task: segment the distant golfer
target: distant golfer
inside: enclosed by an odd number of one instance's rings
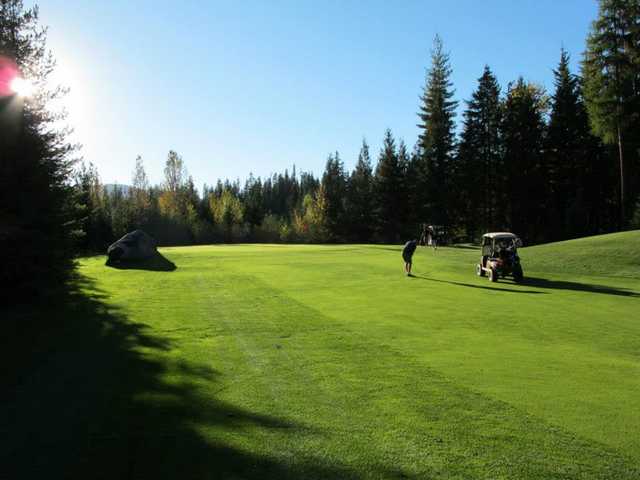
[[[411,276],[412,260],[413,255],[417,247],[418,241],[414,239],[407,242],[404,246],[402,252],[402,256],[405,263],[405,271],[407,276]]]
[[[436,228],[435,227],[430,225],[428,228],[428,244],[432,246],[435,250],[437,250],[438,240],[438,236]]]

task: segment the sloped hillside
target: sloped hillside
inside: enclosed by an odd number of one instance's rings
[[[543,271],[601,276],[614,276],[640,279],[640,230],[595,236],[525,248],[520,251],[526,271]]]

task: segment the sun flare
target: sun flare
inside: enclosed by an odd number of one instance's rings
[[[24,97],[28,97],[34,93],[34,87],[32,83],[28,80],[18,76],[13,79],[10,84],[10,87],[13,92],[19,96]]]

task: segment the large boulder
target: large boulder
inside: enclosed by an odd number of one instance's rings
[[[114,262],[124,260],[143,260],[155,256],[157,253],[155,240],[141,229],[128,233],[108,247],[107,253],[108,257],[108,262]]]

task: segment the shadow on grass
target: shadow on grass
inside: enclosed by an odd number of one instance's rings
[[[142,260],[127,260],[115,261],[115,262],[107,260],[106,265],[112,268],[126,270],[132,269],[137,270],[143,270],[165,272],[173,271],[177,269],[176,265],[165,257],[158,251],[157,254],[152,257]]]
[[[415,275],[411,275],[411,278],[415,278],[435,282],[448,284],[458,286],[480,289],[496,291],[505,292],[515,293],[534,294],[545,294],[545,292],[541,292],[532,290],[517,289],[513,289],[501,287],[484,286],[465,283],[461,282],[449,281],[431,278],[423,276]]]
[[[529,277],[525,276],[525,278],[519,283],[532,287],[544,289],[567,290],[622,296],[633,297],[640,297],[640,293],[631,290],[601,285],[580,283],[576,282],[544,279],[545,278]]]
[[[269,434],[276,431],[298,436],[312,433],[310,428],[279,418],[254,413],[217,399],[214,393],[221,373],[209,366],[180,361],[172,363],[161,354],[173,348],[171,340],[154,335],[146,325],[132,322],[120,311],[105,302],[105,295],[83,278],[77,278],[75,288],[60,297],[57,306],[26,306],[2,312],[3,334],[0,339],[0,361],[4,368],[0,377],[0,477],[15,479],[153,479],[174,478],[205,479],[358,478],[352,471],[311,458],[286,457],[286,462],[239,449],[221,440],[235,434],[235,441]],[[199,429],[208,429],[207,439]]]

